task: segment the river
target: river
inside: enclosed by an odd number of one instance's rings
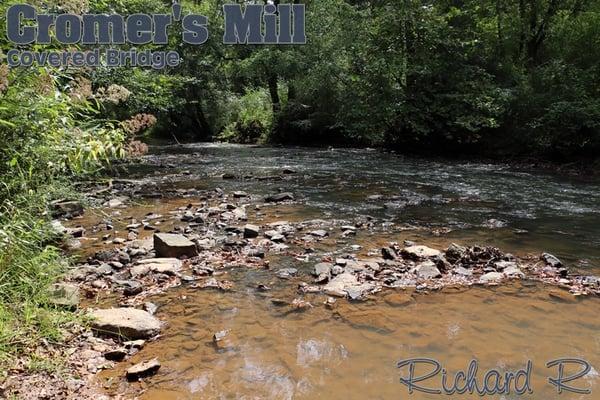
[[[597,397],[563,393],[560,397],[546,379],[557,374],[544,363],[560,357],[579,357],[600,368],[600,324],[596,316],[600,300],[593,297],[579,298],[529,281],[494,287],[450,288],[424,295],[413,291],[385,291],[371,301],[356,303],[339,299],[334,309],[323,307],[324,295],[306,295],[314,308],[293,313],[271,302],[272,298],[294,298],[298,284],[304,280],[315,261],[306,263],[293,258],[270,255],[271,265],[298,267],[301,276],[287,281],[278,280],[269,270],[232,269],[226,273],[237,289],[227,293],[199,290],[185,285],[151,298],[160,307],[157,316],[168,323],[159,340],[148,344],[140,354],[98,377],[108,391],[146,399],[430,399],[449,397],[414,393],[411,397],[399,378],[407,373],[396,368],[398,360],[425,356],[439,360],[450,373],[466,369],[471,358],[479,360],[481,369],[516,370],[533,361],[531,399],[589,399]],[[388,242],[412,240],[440,249],[452,242],[489,244],[518,255],[553,253],[582,274],[600,272],[600,182],[512,168],[508,165],[423,160],[402,157],[373,150],[278,148],[210,144],[153,147],[143,163],[129,164],[125,177],[153,184],[157,191],[189,188],[208,189],[220,187],[226,192],[242,190],[260,197],[282,190],[296,194],[297,202],[248,215],[252,221],[262,213],[261,224],[268,220],[349,219],[365,214],[384,222],[378,230],[358,234],[349,241],[326,240],[317,246],[317,251],[344,255],[354,244],[366,250]],[[129,364],[157,356],[163,366],[157,375],[139,384],[126,383],[121,377]],[[188,201],[171,192],[171,198],[143,200],[127,214],[175,209]],[[573,385],[600,391],[597,371],[593,370]],[[229,332],[222,345],[213,344],[213,333],[225,330]],[[272,290],[266,293],[255,291],[257,284],[268,284]],[[516,394],[490,398],[514,399]],[[440,385],[432,379],[429,386]]]

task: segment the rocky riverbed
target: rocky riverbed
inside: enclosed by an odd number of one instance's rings
[[[301,179],[294,168],[282,168],[269,174],[255,175],[238,171],[222,173],[203,183],[185,184],[189,171],[144,176],[140,179],[112,179],[109,184],[92,184],[85,187],[88,209],[69,199],[55,203],[55,229],[67,237],[65,251],[79,256],[76,265],[55,288],[54,302],[59,306],[75,309],[89,318],[89,329],[70,328],[67,347],[46,343],[40,345],[40,354],[65,360],[66,370],[53,376],[26,373],[23,365],[15,367],[4,386],[5,393],[25,398],[99,398],[107,385],[119,389],[110,391],[111,397],[130,397],[129,386],[140,392],[163,367],[161,354],[146,348],[164,340],[163,335],[175,321],[160,311],[161,299],[176,292],[180,302],[197,291],[216,298],[223,295],[249,294],[277,309],[281,319],[321,313],[359,327],[374,325],[380,332],[394,332],[380,311],[358,311],[347,308],[379,303],[380,298],[393,307],[405,305],[428,295],[477,288],[506,288],[539,285],[553,299],[568,303],[579,297],[599,295],[600,279],[542,250],[513,253],[471,240],[457,240],[447,235],[457,228],[453,225],[403,223],[365,212],[318,212],[291,183]],[[424,203],[441,204],[465,201],[436,196],[429,198],[368,194],[363,199],[366,204],[380,204],[395,212]],[[210,343],[219,354],[235,349],[239,333],[216,325],[210,333]],[[488,229],[504,229],[507,221],[489,217],[483,224]],[[99,372],[117,370],[108,383],[97,378]],[[173,168],[163,156],[159,161],[166,170]],[[248,189],[250,185],[262,188],[254,192]],[[518,236],[527,232],[517,229],[513,233]],[[232,182],[244,183],[236,189]]]
[[[101,207],[95,217],[83,219],[84,211],[68,203],[57,203],[57,212],[63,216],[55,221],[55,228],[68,236],[68,246],[82,254],[82,259],[62,283],[56,285],[56,303],[66,307],[81,308],[90,316],[91,331],[73,332],[69,348],[59,352],[67,359],[72,372],[88,379],[101,370],[114,368],[117,363],[127,363],[132,356],[142,351],[147,341],[160,340],[162,327],[170,322],[153,316],[158,307],[147,299],[177,286],[186,285],[193,289],[225,292],[247,290],[229,277],[231,270],[268,270],[273,280],[282,281],[295,288],[294,295],[286,298],[267,297],[268,301],[291,312],[301,312],[317,307],[336,308],[338,302],[363,302],[389,292],[415,291],[416,296],[449,287],[456,288],[478,285],[510,285],[517,281],[536,281],[565,290],[552,292],[555,297],[600,294],[600,281],[597,277],[574,274],[556,257],[547,253],[519,258],[494,247],[453,243],[442,249],[406,240],[401,243],[388,242],[382,247],[365,248],[356,237],[363,235],[373,236],[386,230],[385,222],[369,216],[359,216],[352,220],[319,219],[296,221],[277,220],[279,208],[297,204],[294,193],[280,192],[264,197],[240,191],[226,192],[220,189],[179,191],[171,209],[137,215],[141,211],[132,206],[138,197],[114,196],[124,189],[118,188],[93,197]],[[129,367],[122,379],[131,382],[150,378],[161,368],[160,359],[150,358]],[[90,388],[86,380],[70,380],[60,384],[63,394],[71,392],[81,395]],[[252,290],[269,293],[270,280],[256,285]],[[227,331],[214,333],[214,342],[217,347],[228,335]],[[20,382],[13,382],[13,392],[19,393]],[[135,184],[127,183],[130,191]]]

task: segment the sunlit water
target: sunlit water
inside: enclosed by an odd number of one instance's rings
[[[312,264],[275,257],[272,266],[292,264],[300,270],[299,277],[289,282],[276,279],[271,271],[240,268],[226,271],[225,278],[235,282],[234,291],[225,293],[195,289],[183,285],[151,300],[160,306],[157,316],[168,323],[160,340],[149,344],[140,354],[99,377],[109,392],[144,399],[424,399],[461,397],[410,394],[400,380],[407,370],[398,371],[396,363],[405,358],[428,357],[439,360],[450,374],[466,369],[471,358],[479,360],[481,369],[518,370],[533,360],[531,399],[599,399],[600,387],[596,369],[573,385],[593,390],[591,395],[557,394],[546,378],[556,375],[556,369],[546,369],[545,362],[562,357],[580,357],[600,368],[600,325],[597,316],[600,299],[556,296],[558,289],[525,283],[493,288],[449,289],[437,293],[423,294],[387,290],[368,302],[354,304],[340,299],[332,309],[324,307],[325,295],[304,296],[314,307],[302,312],[290,312],[290,308],[273,305],[270,298],[297,298],[297,283],[310,280],[309,271]],[[398,226],[410,225],[452,229],[438,236],[416,230],[387,232],[380,237],[360,232],[353,240],[367,249],[392,240],[415,239],[438,248],[451,241],[488,243],[519,254],[551,251],[582,271],[598,273],[600,255],[600,184],[561,177],[512,170],[508,166],[421,161],[361,150],[277,149],[214,145],[197,145],[154,149],[162,155],[149,166],[132,166],[129,178],[163,177],[162,187],[220,188],[262,195],[284,189],[297,195],[300,205],[274,208],[278,218],[293,220],[317,218],[352,218],[361,213],[394,222]],[[158,356],[163,366],[157,375],[140,384],[127,383],[121,378],[128,365]],[[285,167],[297,172],[284,180],[259,180],[249,178],[279,175]],[[153,199],[145,207],[171,209],[179,204]],[[212,339],[214,332],[229,330],[226,339],[217,347]],[[273,288],[264,294],[255,289],[259,282]],[[427,381],[427,386],[440,387],[440,378]],[[223,173],[238,175],[239,179],[222,180]],[[501,227],[490,227],[490,219],[502,220]],[[183,170],[189,172],[185,177],[171,176]],[[335,248],[334,239],[320,246]],[[510,395],[490,397],[501,399],[518,398]],[[373,195],[383,195],[383,199],[368,199]]]

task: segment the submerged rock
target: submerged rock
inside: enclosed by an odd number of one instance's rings
[[[161,326],[160,321],[146,311],[130,308],[111,308],[91,311],[91,317],[94,319],[92,323],[92,329],[101,334],[107,334],[133,340],[138,339],[146,339],[155,336],[160,332]]]
[[[181,267],[181,261],[176,258],[157,258],[153,259],[147,259],[138,261],[131,269],[130,272],[133,278],[145,275],[151,272],[158,273],[162,273],[170,275],[175,275],[180,271]]]
[[[195,244],[184,236],[177,234],[158,233],[154,235],[154,248],[158,257],[173,257],[178,258],[183,256],[192,257],[196,256],[198,254]]]

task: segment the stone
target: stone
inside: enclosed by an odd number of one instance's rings
[[[143,286],[140,282],[136,281],[127,281],[127,284],[123,292],[124,296],[134,296],[143,292]]]
[[[311,234],[309,235],[321,238],[323,238],[329,235],[327,231],[323,230],[316,230],[309,233]]]
[[[455,268],[454,267],[453,272],[454,274],[466,277],[469,277],[473,275],[473,272],[465,267],[460,266]]]
[[[233,194],[234,198],[242,198],[249,197],[247,193],[243,191],[234,191]]]
[[[144,310],[148,312],[149,314],[153,315],[157,312],[158,308],[159,307],[155,304],[151,302],[145,302],[143,305]]]
[[[381,250],[382,256],[384,260],[395,260],[397,257],[397,255],[394,249],[389,247],[383,247]]]
[[[511,278],[518,278],[522,279],[525,278],[525,274],[522,271],[516,264],[517,263],[512,263],[513,265],[508,266],[505,268],[503,270],[504,275]]]
[[[358,284],[357,278],[352,274],[346,273],[342,273],[331,280],[328,284],[323,287],[324,292],[329,295],[333,296],[342,297],[346,297],[347,294],[346,289],[350,287]]]
[[[480,277],[480,283],[492,283],[501,281],[504,277],[505,276],[501,273],[497,272],[490,272],[485,274]]]
[[[394,292],[389,294],[384,297],[384,301],[389,305],[393,307],[399,307],[408,305],[414,302],[414,299],[411,294],[398,292]]]
[[[319,263],[314,266],[314,270],[313,275],[315,276],[319,276],[323,274],[329,275],[331,274],[331,270],[333,266],[331,263]]]
[[[111,308],[105,309],[95,310],[91,312],[92,322],[92,329],[101,334],[106,334],[132,340],[150,338],[156,335],[160,332],[161,326],[160,321],[146,311],[129,308]]]
[[[293,194],[288,192],[285,192],[281,193],[275,194],[265,197],[265,202],[278,202],[289,201],[293,201],[295,198]]]
[[[195,244],[184,236],[178,234],[156,233],[154,236],[154,248],[158,257],[173,257],[177,258],[185,256],[189,257],[193,257],[198,254]]]
[[[113,208],[122,207],[128,199],[128,197],[120,196],[122,197],[117,197],[110,200],[104,203],[104,206],[109,208]]]
[[[157,358],[147,361],[142,362],[135,365],[126,370],[126,376],[129,381],[134,381],[139,379],[145,377],[153,375],[160,369],[161,365]]]
[[[176,258],[155,258],[151,259],[139,260],[130,270],[131,275],[135,278],[146,275],[151,272],[156,273],[162,273],[170,275],[176,275],[180,270],[182,265],[181,261]]]
[[[218,342],[222,341],[226,337],[229,332],[230,331],[224,330],[222,331],[216,332],[213,336],[213,342]]]
[[[418,277],[422,279],[432,279],[441,277],[441,273],[434,263],[431,261],[427,261],[415,267],[415,271]]]
[[[260,227],[256,225],[250,224],[248,224],[244,226],[244,238],[257,238],[260,232]]]
[[[122,348],[118,348],[118,349],[109,350],[103,354],[105,359],[112,361],[120,362],[121,361],[128,355],[128,351],[126,349]]]
[[[54,305],[68,308],[73,309],[77,308],[79,304],[80,298],[79,289],[77,285],[63,283],[53,284],[50,290],[50,303]]]
[[[294,268],[284,268],[282,269],[281,269],[276,272],[276,276],[282,279],[289,279],[297,274],[298,270]]]
[[[499,261],[494,263],[495,268],[499,271],[503,271],[509,268],[516,268],[518,269],[517,263],[516,262],[508,261]]]
[[[454,263],[461,259],[467,252],[467,248],[454,243],[450,244],[450,245],[446,251],[446,258],[449,262]]]
[[[231,180],[236,179],[236,176],[230,173],[226,173],[222,175],[222,179],[225,180]]]
[[[553,268],[559,268],[563,266],[563,264],[558,258],[551,254],[547,253],[543,253],[541,256],[541,260],[543,260],[546,264],[547,265]]]
[[[368,283],[363,283],[363,284],[351,286],[346,288],[345,290],[348,296],[352,300],[362,300],[376,287],[372,284]]]
[[[60,201],[52,203],[53,209],[53,216],[59,217],[64,216],[70,218],[82,215],[84,211],[83,205],[76,201]]]
[[[422,259],[441,256],[443,254],[439,250],[433,249],[426,246],[419,245],[417,246],[413,246],[407,247],[402,250],[402,253],[405,257],[413,259]]]

